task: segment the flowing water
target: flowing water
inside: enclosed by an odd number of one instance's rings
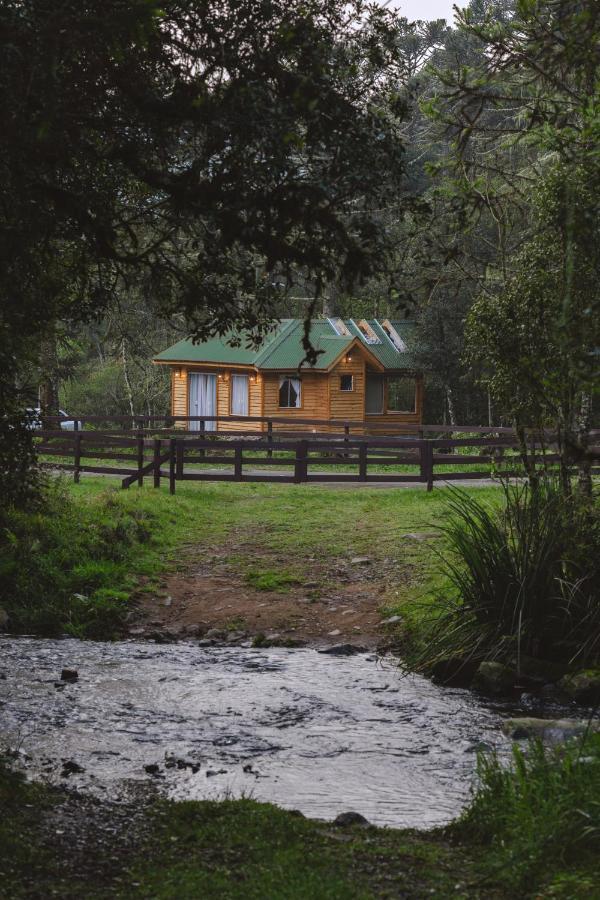
[[[0,742],[17,750],[29,773],[100,795],[123,796],[139,781],[150,781],[169,798],[210,799],[244,795],[298,809],[310,817],[329,819],[346,810],[358,811],[374,824],[425,828],[442,825],[458,814],[468,800],[473,780],[477,746],[481,741],[504,750],[506,742],[500,731],[500,718],[467,691],[440,687],[419,676],[402,677],[391,660],[381,662],[367,653],[339,659],[310,649],[255,649],[244,647],[199,647],[191,643],[160,645],[138,642],[104,643],[0,637]],[[78,669],[79,681],[62,686],[58,680],[63,666]],[[78,764],[84,771],[70,771],[65,762]],[[159,767],[152,775],[145,766]]]

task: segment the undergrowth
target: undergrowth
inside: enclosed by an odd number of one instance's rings
[[[544,881],[548,886],[542,896],[555,897],[600,896],[591,890],[598,887],[600,842],[600,734],[588,734],[585,738],[559,748],[545,748],[541,743],[531,742],[525,750],[514,746],[512,766],[508,766],[493,755],[482,755],[479,760],[479,787],[469,808],[453,830],[461,839],[488,847],[482,863],[485,876],[494,883],[500,881],[516,896],[528,896]]]
[[[445,551],[442,559],[443,589],[425,611],[429,619],[424,629],[427,635],[413,664],[426,669],[445,658],[496,659],[518,665],[522,655],[568,664],[595,665],[600,658],[600,510],[596,502],[566,502],[557,484],[548,480],[532,490],[528,485],[504,485],[505,502],[501,509],[463,491],[449,488],[447,504],[448,517],[440,529],[445,538]]]
[[[74,502],[66,488],[59,481],[47,485],[43,498],[33,510],[4,510],[0,534],[0,598],[12,631],[51,635],[63,632],[80,637],[110,637],[117,633],[122,625],[132,584],[128,571],[128,563],[134,553],[151,542],[154,518],[148,510],[122,505],[113,492],[105,492],[92,504]]]

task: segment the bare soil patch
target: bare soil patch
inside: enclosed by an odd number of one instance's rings
[[[166,575],[157,591],[139,594],[135,616],[130,627],[131,636],[165,638],[202,637],[215,628],[224,633],[219,638],[233,640],[260,635],[280,643],[298,641],[313,646],[344,642],[371,648],[387,643],[388,626],[384,625],[386,596],[399,582],[413,579],[413,566],[375,557],[321,558],[279,556],[263,546],[249,543],[246,537],[233,533],[219,546],[186,547],[177,570]]]

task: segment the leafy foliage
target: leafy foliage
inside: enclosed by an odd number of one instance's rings
[[[427,666],[450,655],[480,659],[496,658],[516,664],[522,654],[554,661],[586,663],[600,659],[600,517],[597,507],[591,508],[586,504],[568,508],[557,483],[544,479],[536,488],[527,485],[505,486],[505,508],[495,509],[463,491],[452,490],[448,506],[451,517],[441,528],[447,539],[447,552],[443,560],[448,588],[430,612],[430,640],[421,654],[420,665]]]
[[[488,847],[484,868],[490,881],[498,881],[522,896],[542,880],[553,885],[542,896],[591,896],[585,888],[592,890],[600,831],[600,734],[590,734],[583,740],[561,749],[548,749],[537,743],[531,743],[526,752],[515,746],[511,768],[497,757],[482,755],[479,760],[479,786],[471,805],[457,827],[458,834],[483,843]],[[579,875],[573,872],[553,878],[558,867],[568,872],[573,863],[582,868]]]
[[[147,511],[123,507],[109,494],[91,508],[83,504],[75,504],[61,485],[48,484],[35,511],[8,510],[0,534],[0,590],[12,630],[48,634],[64,632],[83,637],[110,637],[118,633],[123,623],[129,597],[124,576],[131,555],[151,540],[153,520]]]
[[[387,233],[371,212],[381,197],[399,191],[403,168],[400,122],[404,112],[393,83],[399,67],[391,12],[339,0],[233,0],[199,3],[194,0],[91,0],[83,6],[76,0],[56,5],[45,0],[9,1],[0,10],[0,41],[3,64],[0,76],[0,169],[4,200],[0,213],[0,353],[0,415],[18,406],[14,383],[25,361],[41,356],[45,336],[59,319],[66,323],[94,319],[126,292],[136,289],[165,316],[182,311],[192,334],[205,337],[240,325],[258,336],[270,323],[279,294],[271,274],[278,266],[286,277],[298,268],[320,279],[334,272],[347,282],[368,275],[388,251]],[[388,172],[384,188],[379,172]]]

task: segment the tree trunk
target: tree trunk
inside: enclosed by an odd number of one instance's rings
[[[43,427],[52,429],[58,427],[58,423],[46,421],[46,417],[59,415],[58,380],[58,356],[56,336],[54,326],[50,325],[47,332],[40,342],[40,378],[38,390],[38,399],[40,410],[40,416]]]
[[[129,407],[132,418],[132,428],[135,428],[135,416],[133,394],[129,376],[126,349],[126,342],[124,337],[121,343],[121,356],[124,380],[128,402]]]

